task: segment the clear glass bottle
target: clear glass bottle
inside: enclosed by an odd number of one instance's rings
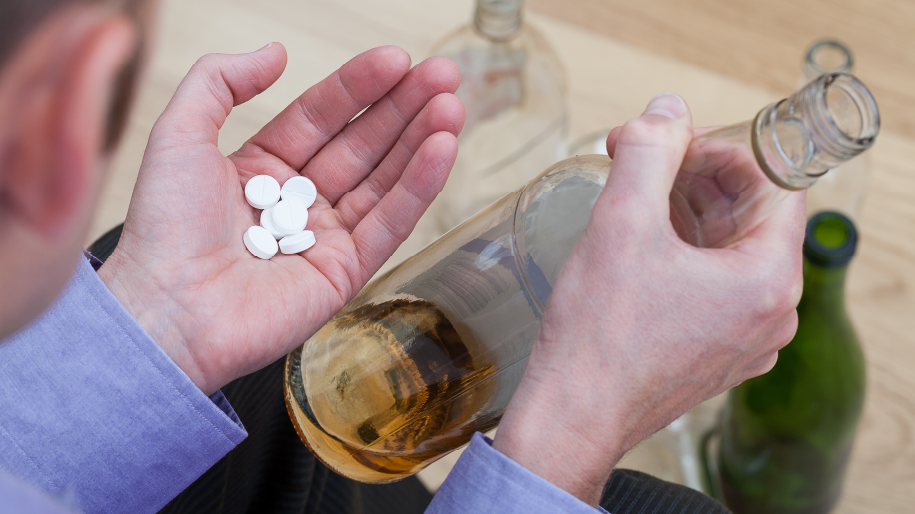
[[[287,405],[302,440],[326,465],[349,477],[366,482],[388,482],[415,473],[429,463],[468,442],[474,432],[491,430],[499,421],[523,373],[553,283],[587,227],[592,207],[611,171],[609,157],[592,155],[569,159],[552,166],[522,188],[508,194],[365,287],[338,315],[287,358],[284,383]],[[723,247],[738,241],[765,218],[790,189],[806,188],[827,170],[869,148],[879,129],[877,107],[864,85],[848,74],[823,76],[791,97],[761,109],[755,120],[705,133],[691,143],[671,194],[671,222],[686,242],[705,247]]]
[[[459,139],[460,151],[447,184],[430,211],[434,217],[439,232],[443,233],[567,156],[568,104],[564,70],[558,57],[540,32],[522,20],[522,0],[477,0],[473,22],[445,38],[434,47],[433,54],[448,57],[457,63],[461,71],[461,84],[456,93],[466,108],[466,121]]]
[[[824,210],[838,211],[852,219],[857,219],[867,187],[869,163],[869,154],[848,161],[832,171],[807,192],[807,210],[808,216]],[[852,73],[854,61],[850,49],[843,43],[834,39],[822,39],[813,43],[806,51],[799,80],[799,88],[823,74],[841,72]]]
[[[736,514],[824,514],[832,510],[838,500],[857,425],[864,402],[865,368],[863,352],[845,309],[844,285],[848,264],[855,251],[857,237],[853,223],[840,213],[824,212],[812,217],[808,224],[804,247],[804,292],[798,308],[798,328],[794,339],[780,353],[775,367],[764,375],[748,380],[731,390],[721,425],[721,442],[718,460],[721,488],[728,507]]]

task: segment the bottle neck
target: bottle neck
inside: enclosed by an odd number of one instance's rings
[[[803,267],[804,283],[803,300],[806,305],[815,306],[844,311],[845,307],[845,281],[847,274],[848,266],[824,267],[811,262],[805,256]]]
[[[787,190],[805,189],[813,185],[820,176],[856,156],[873,145],[879,129],[879,116],[875,101],[863,84],[851,75],[838,73],[821,76],[793,95],[761,110],[753,122],[752,147],[760,167],[775,184]]]
[[[696,137],[688,148],[671,194],[671,222],[681,238],[698,247],[726,247],[738,242],[765,219],[790,192],[810,187],[827,171],[858,155],[872,145],[879,129],[879,116],[876,104],[866,87],[850,74],[822,75],[790,97],[764,108],[753,121],[718,129]]]
[[[506,41],[512,39],[520,32],[522,24],[522,0],[477,0],[474,18],[474,26],[481,35],[493,41]]]

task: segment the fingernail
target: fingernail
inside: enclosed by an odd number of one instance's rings
[[[258,52],[262,51],[271,47],[274,43],[272,42],[267,45],[259,49]]]
[[[686,105],[681,97],[673,93],[663,93],[653,98],[649,103],[642,115],[659,115],[673,119],[679,119],[686,111]]]

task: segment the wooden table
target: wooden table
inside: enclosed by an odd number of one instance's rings
[[[646,0],[638,3],[619,0],[528,0],[529,21],[544,31],[567,66],[570,88],[572,139],[595,130],[618,125],[639,114],[650,97],[667,90],[679,93],[690,103],[696,125],[725,124],[750,118],[760,107],[793,91],[804,49],[814,39],[830,35],[845,40],[855,53],[858,75],[872,88],[882,109],[883,131],[871,155],[871,179],[860,222],[861,247],[852,268],[848,292],[849,309],[866,348],[869,375],[867,403],[838,513],[904,513],[915,509],[915,328],[915,87],[915,3],[898,0],[767,0]],[[438,38],[471,18],[472,0],[265,0],[165,0],[157,47],[89,240],[123,220],[149,130],[184,74],[198,57],[209,52],[241,53],[254,50],[274,40],[286,44],[290,59],[285,76],[270,90],[234,111],[220,135],[220,148],[230,153],[297,95],[360,51],[386,43],[404,47],[418,62]],[[391,262],[398,262],[425,244],[424,234],[418,234],[402,246]]]

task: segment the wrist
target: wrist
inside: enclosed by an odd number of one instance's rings
[[[614,467],[628,449],[627,440],[619,429],[623,425],[613,422],[607,411],[596,413],[591,410],[570,405],[569,397],[559,394],[557,388],[546,386],[550,382],[538,382],[525,376],[505,414],[493,442],[493,447],[520,465],[592,506],[597,506],[604,487]]]
[[[120,304],[138,323],[179,369],[187,375],[198,388],[208,395],[215,393],[218,388],[209,388],[204,373],[187,348],[183,335],[175,321],[181,316],[181,308],[158,285],[151,273],[131,265],[131,261],[116,250],[98,271],[99,277]]]

